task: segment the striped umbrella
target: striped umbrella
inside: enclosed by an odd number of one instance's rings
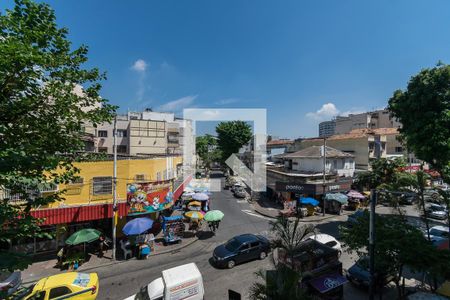
[[[196,211],[189,211],[185,213],[185,216],[190,218],[192,219],[196,219],[200,220],[203,219],[204,215],[200,212]]]

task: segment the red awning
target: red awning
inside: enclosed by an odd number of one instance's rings
[[[112,204],[98,204],[96,205],[87,205],[48,209],[40,209],[31,212],[31,215],[36,218],[44,219],[42,225],[50,225],[71,223],[95,220],[108,218],[112,218]],[[190,176],[180,185],[174,193],[174,200],[178,199],[182,193],[184,188],[190,181],[193,178]],[[128,212],[127,202],[121,202],[117,205],[119,217],[126,216]]]

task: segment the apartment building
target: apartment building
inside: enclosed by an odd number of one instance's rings
[[[182,154],[184,150],[193,152],[194,136],[192,132],[192,122],[188,120],[179,119],[172,113],[168,113],[154,112],[150,110],[140,112],[129,112],[125,115],[118,115],[116,123],[117,133],[117,154],[137,156],[142,155],[163,155],[167,154],[178,155]],[[96,152],[113,153],[113,123],[105,123],[100,125],[94,130],[95,142],[94,148]]]
[[[335,125],[334,134],[344,134],[349,132],[355,129],[368,129],[391,128],[399,128],[401,125],[396,119],[391,117],[389,111],[385,109],[370,112],[366,112],[357,114],[351,114],[347,116],[337,116],[335,120],[334,119]],[[320,130],[320,123],[319,125],[319,132]]]
[[[319,137],[327,137],[335,134],[336,120],[332,120],[330,121],[326,121],[319,123]]]

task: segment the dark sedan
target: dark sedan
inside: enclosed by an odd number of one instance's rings
[[[364,287],[368,288],[370,284],[369,260],[368,257],[361,257],[347,272],[347,279],[354,284]],[[382,287],[396,278],[394,275],[384,272],[378,272],[375,277],[375,283],[377,287]]]
[[[233,268],[237,264],[255,259],[264,259],[270,251],[270,244],[268,240],[262,236],[250,234],[242,234],[244,235],[235,236],[226,243],[215,248],[213,255],[213,261],[217,266],[222,267]]]

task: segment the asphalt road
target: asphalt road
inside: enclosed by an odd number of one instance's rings
[[[198,266],[203,276],[206,292],[205,299],[228,299],[228,290],[231,289],[240,293],[246,300],[249,288],[256,280],[254,273],[261,269],[267,269],[272,267],[271,256],[262,261],[258,260],[237,266],[231,270],[225,269],[216,269],[211,263],[211,257],[213,249],[233,236],[244,233],[252,233],[267,234],[269,229],[269,219],[253,212],[249,204],[244,200],[234,198],[229,190],[223,190],[212,194],[211,209],[218,209],[225,213],[225,217],[215,235],[211,235],[190,245],[176,253],[154,256],[144,261],[131,260],[123,263],[107,267],[99,268],[97,272],[100,278],[99,299],[123,299],[137,292],[140,288],[160,276],[162,270],[194,261]],[[346,221],[347,216],[338,216],[315,224],[318,231],[339,238],[339,225]],[[357,288],[348,282],[344,287],[344,293],[345,299],[368,299],[367,291]],[[344,269],[348,269],[356,260],[355,256],[344,252],[340,258]],[[395,299],[395,287],[385,287],[383,299]],[[414,207],[410,206],[405,208],[412,219],[419,219]],[[391,214],[392,208],[380,207],[377,212],[384,214]]]

